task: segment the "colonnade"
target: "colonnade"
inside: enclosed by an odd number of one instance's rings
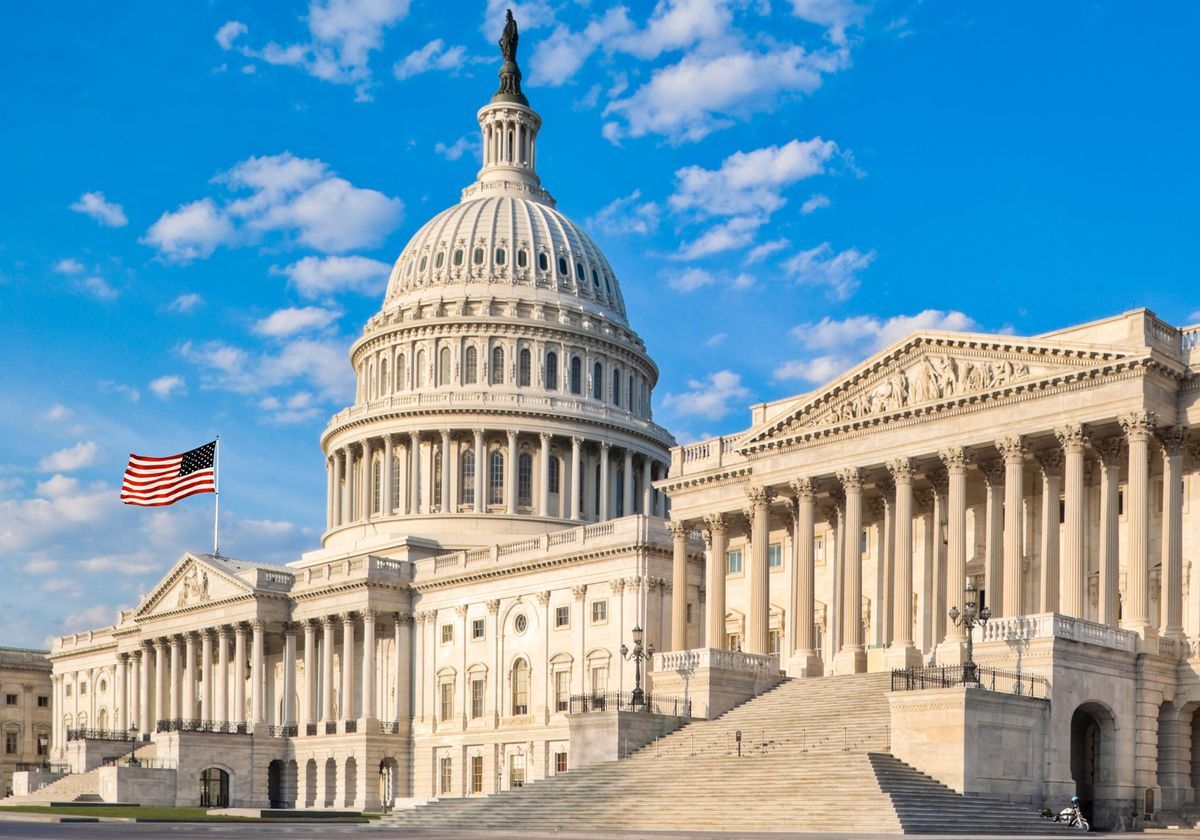
[[[719,510],[699,520],[672,523],[676,581],[686,573],[686,540],[691,528],[701,527],[709,548],[706,575],[706,647],[725,647],[725,559],[730,528],[739,529],[748,537],[746,576],[750,579],[744,650],[758,654],[769,653],[770,578],[768,553],[770,516],[783,513],[791,538],[793,571],[788,599],[795,655],[815,658],[815,522],[824,517],[836,542],[830,631],[834,636],[834,672],[861,671],[865,666],[863,567],[857,547],[863,527],[864,503],[870,501],[881,534],[871,643],[888,646],[889,663],[908,665],[920,659],[911,609],[897,607],[914,603],[913,521],[919,496],[930,509],[935,530],[931,585],[933,637],[940,663],[960,661],[963,632],[943,617],[950,606],[961,607],[967,580],[968,482],[977,475],[984,483],[983,561],[980,573],[971,575],[995,618],[1049,611],[1087,619],[1088,557],[1086,541],[1089,460],[1099,466],[1098,622],[1148,635],[1183,636],[1182,480],[1187,431],[1183,426],[1159,428],[1152,413],[1141,411],[1121,416],[1102,438],[1080,424],[1068,424],[1049,432],[1014,435],[973,447],[952,446],[867,467],[849,465],[828,473],[745,487],[736,512]],[[1160,616],[1154,625],[1151,611],[1151,455],[1161,460],[1162,487]],[[1040,573],[1036,581],[1027,580],[1025,541],[1026,470],[1034,467],[1040,475]],[[673,589],[673,648],[686,647],[686,586]],[[1117,557],[1123,507],[1126,557]],[[1122,465],[1126,473],[1123,506],[1118,496]],[[1125,592],[1120,592],[1121,566],[1125,569]]]
[[[435,432],[417,431],[371,437],[338,447],[327,460],[327,527],[333,528],[383,517],[453,512],[479,514],[490,513],[601,521],[636,512],[665,516],[665,496],[652,483],[666,474],[666,466],[651,455],[604,441],[507,430],[442,430]]]

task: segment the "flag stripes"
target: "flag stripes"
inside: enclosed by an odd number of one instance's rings
[[[215,441],[181,454],[165,457],[154,457],[131,454],[124,474],[120,498],[125,504],[140,506],[165,506],[192,495],[216,492],[214,460],[216,445]]]

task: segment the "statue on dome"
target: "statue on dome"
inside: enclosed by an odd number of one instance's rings
[[[517,63],[516,56],[519,39],[518,28],[510,8],[506,13],[506,24],[499,42],[503,62],[499,72],[500,86],[493,99],[514,100],[523,104],[529,104],[521,90],[521,81],[522,75]]]
[[[516,54],[519,38],[518,29],[513,16],[511,9],[506,11],[506,24],[499,43],[502,55],[505,63],[511,62],[516,63]]]

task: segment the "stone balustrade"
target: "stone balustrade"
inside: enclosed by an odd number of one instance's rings
[[[1059,638],[1127,652],[1135,652],[1137,648],[1138,633],[1128,630],[1124,630],[1087,620],[1056,613],[1042,613],[1031,615],[994,619],[973,629],[972,638],[974,643],[995,642],[1022,642],[1042,638]]]

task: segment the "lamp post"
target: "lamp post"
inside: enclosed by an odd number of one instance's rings
[[[975,626],[984,626],[990,618],[990,609],[986,606],[978,608],[977,589],[972,582],[966,586],[964,597],[964,605],[961,614],[956,606],[952,606],[949,612],[949,616],[955,627],[961,627],[966,633],[966,660],[963,666],[962,683],[977,682],[977,667],[973,660],[973,646],[972,631]]]
[[[623,643],[619,649],[623,659],[635,661],[635,687],[631,696],[631,706],[634,708],[645,703],[643,690],[641,686],[642,678],[642,662],[652,656],[654,652],[652,644],[643,649],[643,631],[639,624],[632,631],[634,643],[632,651]]]

